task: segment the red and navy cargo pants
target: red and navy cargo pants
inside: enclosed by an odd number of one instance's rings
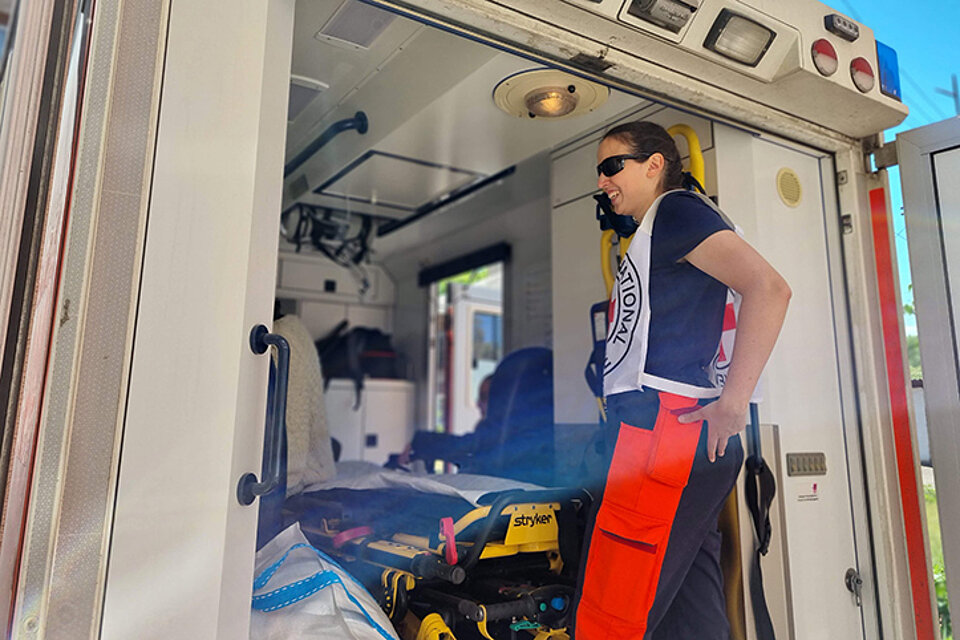
[[[608,396],[607,473],[602,499],[596,502],[592,526],[588,526],[586,561],[581,568],[574,640],[665,640],[669,639],[728,640],[729,634],[719,557],[721,541],[717,525],[718,515],[737,478],[744,457],[739,435],[730,439],[724,456],[711,463],[706,456],[706,425],[702,422],[680,424],[677,415],[696,405],[698,400],[647,389]]]

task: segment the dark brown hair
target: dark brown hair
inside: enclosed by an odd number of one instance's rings
[[[613,137],[629,146],[633,154],[640,155],[651,155],[658,152],[665,158],[665,164],[661,179],[661,188],[666,191],[674,189],[683,188],[682,164],[677,146],[671,135],[660,125],[647,121],[634,121],[615,126],[604,135],[604,139]]]

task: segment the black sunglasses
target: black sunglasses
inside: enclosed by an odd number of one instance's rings
[[[611,177],[623,170],[626,160],[630,159],[640,161],[645,161],[653,154],[644,154],[636,155],[624,154],[622,155],[615,155],[604,159],[601,163],[597,165],[597,172],[598,176],[602,174],[607,177]]]

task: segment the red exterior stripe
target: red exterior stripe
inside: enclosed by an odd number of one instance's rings
[[[886,362],[899,481],[904,520],[917,635],[919,639],[935,639],[922,517],[920,510],[920,494],[916,479],[907,400],[906,380],[899,328],[899,309],[895,292],[894,267],[888,228],[886,194],[882,187],[869,192]]]

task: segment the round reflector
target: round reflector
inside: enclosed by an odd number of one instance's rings
[[[836,72],[838,68],[838,56],[836,51],[832,44],[826,39],[817,39],[812,46],[812,55],[813,61],[818,71],[825,76],[829,76]]]
[[[871,65],[865,58],[857,57],[851,63],[851,76],[856,87],[863,93],[869,92],[875,86],[875,75]]]

